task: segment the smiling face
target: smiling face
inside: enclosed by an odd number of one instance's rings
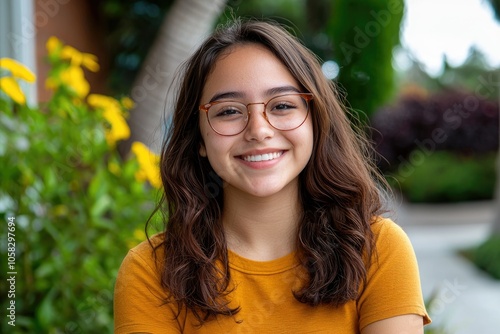
[[[298,128],[288,131],[281,131],[274,128],[268,123],[263,114],[264,108],[263,104],[276,96],[291,93],[302,92],[300,86],[285,66],[266,48],[257,44],[246,44],[233,48],[219,59],[208,77],[202,93],[201,102],[205,104],[214,101],[236,101],[249,106],[250,115],[247,127],[239,134],[232,136],[223,136],[217,133],[210,127],[205,112],[200,112],[200,130],[203,141],[199,151],[201,156],[207,157],[213,169],[225,182],[224,195],[240,192],[259,197],[271,196],[284,191],[296,191],[298,186],[298,176],[308,162],[313,149],[313,133],[311,116]]]

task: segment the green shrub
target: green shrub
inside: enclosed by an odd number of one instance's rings
[[[403,196],[411,202],[451,202],[475,200],[484,200],[493,198],[496,177],[495,166],[496,154],[492,153],[467,157],[444,151],[436,151],[427,155],[421,151],[415,151],[414,160],[404,161],[388,179],[395,188],[400,190]]]
[[[152,154],[140,143],[134,143],[133,153],[125,160],[116,151],[116,142],[129,137],[130,131],[125,121],[126,111],[132,104],[128,97],[118,100],[102,95],[87,95],[89,90],[82,66],[94,71],[99,69],[95,57],[81,53],[52,37],[47,45],[52,66],[46,85],[54,91],[50,101],[36,106],[27,106],[17,83],[19,79],[27,79],[29,71],[21,65],[4,58],[0,64],[0,80],[8,85],[2,85],[0,93],[0,218],[8,228],[2,228],[0,234],[0,257],[7,260],[15,244],[15,262],[11,260],[9,272],[15,272],[15,296],[4,298],[12,290],[10,285],[1,283],[2,309],[6,309],[11,301],[15,300],[15,328],[8,324],[9,318],[2,320],[1,333],[113,333],[112,305],[114,281],[120,264],[128,249],[144,239],[144,224],[152,211],[158,191],[144,181],[159,186]]]
[[[380,108],[371,120],[373,128],[371,135],[377,151],[382,157],[378,163],[382,171],[393,171],[401,165],[402,161],[410,159],[413,151],[420,150],[427,155],[431,152],[442,151],[447,151],[466,156],[486,154],[498,152],[499,144],[499,101],[491,97],[487,99],[478,97],[474,93],[454,88],[450,88],[439,92],[428,95],[424,94],[406,94],[393,104]]]
[[[486,240],[478,246],[472,249],[465,251],[465,256],[471,260],[477,267],[485,271],[491,276],[496,279],[500,280],[500,235],[492,235]]]

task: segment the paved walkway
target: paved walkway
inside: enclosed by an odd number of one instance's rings
[[[461,249],[476,245],[485,239],[490,230],[494,215],[494,202],[489,202],[443,205],[395,205],[396,214],[392,216],[409,236],[413,244],[419,264],[423,293],[426,300],[435,294],[436,298],[434,304],[428,308],[433,320],[433,325],[445,327],[447,334],[500,334],[500,281],[492,279],[477,269],[472,264],[457,253]]]

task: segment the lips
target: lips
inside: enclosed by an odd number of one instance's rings
[[[276,159],[280,157],[285,152],[281,151],[276,151],[278,152],[271,152],[262,154],[248,155],[244,155],[240,158],[248,162],[255,162],[268,161]]]

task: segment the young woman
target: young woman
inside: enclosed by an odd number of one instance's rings
[[[429,322],[422,299],[417,263],[410,243],[403,231],[390,220],[382,218],[382,202],[375,171],[372,167],[363,141],[352,129],[332,82],[325,78],[314,55],[285,30],[275,24],[253,21],[237,22],[216,31],[187,62],[176,105],[171,130],[161,154],[161,176],[164,186],[163,208],[166,213],[165,231],[132,249],[123,261],[115,287],[115,333],[354,333],[371,334],[422,333],[424,324]]]

